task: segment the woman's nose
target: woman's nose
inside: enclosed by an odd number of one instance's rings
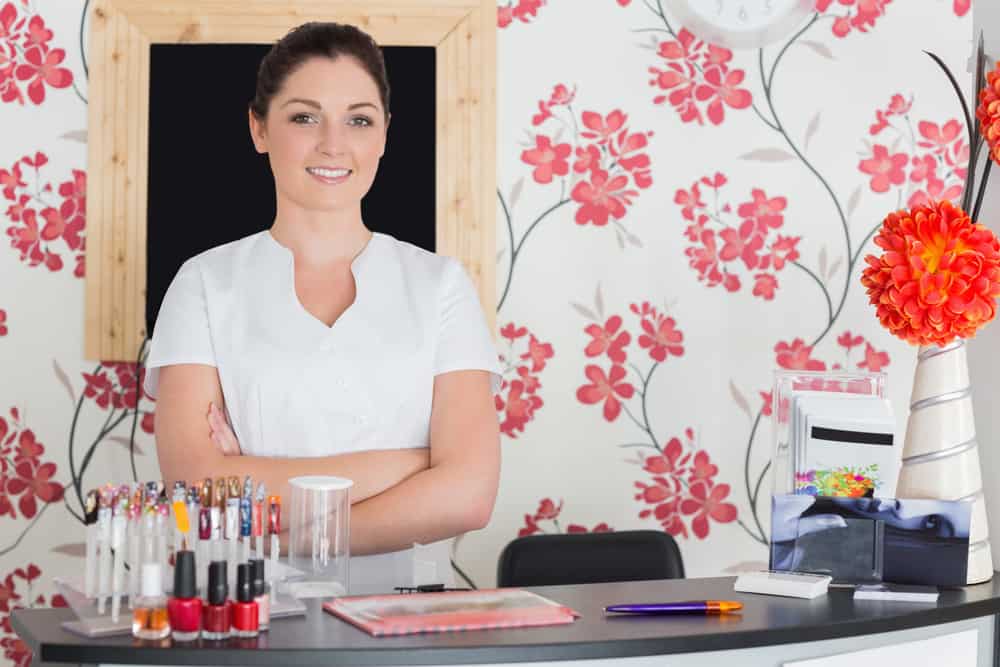
[[[327,155],[336,155],[344,152],[346,147],[346,128],[339,124],[335,123],[326,126],[320,134],[317,150],[321,153]]]

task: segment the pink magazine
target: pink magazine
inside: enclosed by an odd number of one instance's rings
[[[328,612],[352,624],[374,636],[398,635],[500,628],[526,627],[572,623],[580,615],[572,609],[530,592],[518,589],[489,589],[484,590],[344,597],[325,602],[322,607]]]

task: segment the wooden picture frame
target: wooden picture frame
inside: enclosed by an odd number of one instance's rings
[[[433,46],[436,51],[436,252],[460,258],[475,283],[491,329],[495,331],[496,49],[496,5],[494,0],[210,0],[96,0],[90,13],[86,287],[85,292],[85,359],[99,361],[135,361],[145,336],[147,196],[150,45],[157,43],[218,43],[268,44],[279,40],[290,28],[308,21],[333,21],[358,25],[383,46]]]

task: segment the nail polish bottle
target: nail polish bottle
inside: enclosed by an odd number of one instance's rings
[[[159,640],[170,635],[171,628],[166,607],[167,600],[162,591],[161,568],[159,562],[148,562],[141,565],[141,594],[135,602],[133,610],[133,618],[132,631],[133,636],[140,639]]]
[[[193,551],[187,550],[177,551],[175,557],[175,565],[173,594],[167,603],[168,614],[172,630],[172,635],[175,640],[184,641],[190,641],[199,638],[202,622],[202,601],[197,595],[195,579],[195,555]]]
[[[257,603],[253,599],[249,567],[247,563],[242,563],[237,566],[237,601],[233,604],[232,613],[232,636],[248,638],[257,636],[259,629],[259,612]]]
[[[212,561],[209,566],[208,581],[208,604],[204,607],[202,629],[201,636],[205,639],[219,640],[229,638],[231,630],[231,604],[228,598],[228,588],[227,565],[226,561]]]
[[[259,630],[263,631],[268,629],[269,625],[270,611],[270,601],[269,588],[265,580],[265,565],[263,559],[255,559],[250,561],[250,566],[252,581],[252,593],[255,601],[258,606],[259,617]]]

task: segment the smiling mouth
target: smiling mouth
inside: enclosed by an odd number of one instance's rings
[[[353,173],[351,169],[339,168],[307,167],[306,171],[315,177],[325,182],[335,183],[343,181]]]

